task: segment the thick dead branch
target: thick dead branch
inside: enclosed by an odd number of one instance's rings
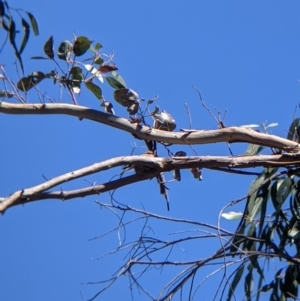
[[[239,142],[250,143],[274,148],[288,152],[299,153],[300,147],[298,143],[279,137],[272,135],[257,132],[251,129],[236,127],[231,127],[214,130],[201,130],[194,132],[170,132],[162,131],[131,123],[126,119],[81,106],[68,104],[13,104],[5,102],[0,102],[0,112],[7,114],[35,114],[39,115],[46,114],[60,114],[74,116],[95,121],[133,134],[136,138],[157,141],[174,144],[206,144],[222,142],[228,142],[232,143]]]

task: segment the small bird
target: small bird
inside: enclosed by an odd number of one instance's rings
[[[110,114],[115,115],[115,111],[114,113],[112,102],[111,104],[109,101],[103,101],[101,105],[103,108],[104,106],[105,112]]]
[[[173,172],[173,178],[178,181],[181,181],[181,176],[180,169],[174,169]],[[174,156],[177,157],[185,157],[186,155],[187,154],[183,151],[179,151],[175,153]]]
[[[156,169],[145,165],[134,165],[133,167],[137,175],[143,175],[147,173],[152,173],[156,171]],[[149,150],[140,156],[153,157],[154,157],[154,153],[151,151]]]
[[[176,127],[176,123],[174,119],[170,114],[163,110],[160,114],[159,112],[159,108],[160,107],[156,106],[154,111],[150,114],[152,115],[154,119],[153,128],[165,131],[173,131]]]
[[[165,184],[166,182],[163,173],[161,173],[157,176],[156,176],[158,183],[160,187],[160,194],[164,195],[165,198],[167,203],[167,209],[169,212],[169,200],[167,190],[167,188]],[[134,165],[133,167],[137,175],[143,175],[146,173],[153,173],[157,170],[156,169],[148,166],[142,165]],[[149,150],[142,154],[142,156],[153,157],[155,156],[154,152],[150,150]]]
[[[164,175],[165,174],[161,173],[157,176],[157,180],[160,186],[160,194],[163,195],[164,195],[166,201],[167,207],[168,212],[170,210],[169,201],[168,193],[167,191],[168,189],[165,184],[166,182],[164,176]]]
[[[194,178],[199,180],[200,181],[204,180],[203,179],[202,177],[202,173],[201,169],[197,168],[192,168],[191,171],[192,175],[193,173]]]

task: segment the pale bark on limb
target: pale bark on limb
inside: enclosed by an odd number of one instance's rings
[[[161,172],[167,172],[176,169],[189,169],[194,167],[201,168],[226,168],[230,171],[237,169],[241,169],[257,167],[296,167],[300,165],[300,154],[291,154],[288,153],[284,154],[228,157],[230,156],[194,156],[165,158],[159,157],[133,156],[123,156],[103,161],[59,176],[35,186],[17,191],[8,197],[0,197],[0,212],[4,212],[7,209],[13,206],[39,200],[50,199],[59,199],[64,200],[79,197],[84,197],[90,195],[95,195],[144,180],[153,178]],[[155,172],[138,175],[130,176],[105,183],[80,189],[69,191],[47,191],[50,189],[69,181],[117,167],[122,166],[127,166],[130,165],[143,165],[151,167]]]
[[[236,127],[231,127],[213,130],[201,130],[189,133],[185,132],[169,132],[158,130],[132,123],[126,119],[82,106],[67,104],[15,104],[4,102],[0,102],[0,113],[28,115],[31,114],[39,115],[52,114],[60,114],[73,116],[98,122],[133,134],[137,139],[145,139],[167,143],[183,145],[208,144],[212,143],[227,142],[234,143],[239,142],[250,143],[269,147],[288,152],[298,153],[300,149],[299,143],[273,135],[258,132],[251,129]]]
[[[0,213],[13,206],[39,200],[50,199],[57,199],[64,200],[91,195],[95,195],[141,181],[155,177],[162,172],[172,171],[177,169],[208,168],[214,169],[221,168],[225,171],[231,172],[236,170],[257,167],[296,167],[300,165],[300,159],[299,144],[293,141],[272,135],[262,133],[249,129],[238,127],[231,127],[214,130],[201,130],[194,132],[167,132],[154,129],[131,122],[126,119],[78,105],[56,103],[44,104],[14,104],[0,101],[0,113],[28,115],[33,114],[39,115],[52,114],[58,114],[69,115],[98,122],[132,134],[137,138],[181,145],[189,145],[228,142],[232,143],[237,142],[251,143],[277,149],[283,152],[283,154],[243,156],[193,156],[164,158],[160,157],[134,156],[124,156],[110,159],[61,175],[36,186],[16,191],[9,196],[0,198]],[[50,189],[69,181],[117,167],[129,165],[140,165],[149,166],[154,172],[139,175],[127,176],[102,184],[69,191],[50,191]]]

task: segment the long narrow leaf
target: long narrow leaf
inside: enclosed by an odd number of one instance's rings
[[[22,54],[23,50],[24,50],[29,38],[30,34],[30,26],[22,17],[22,25],[24,30],[24,34],[21,45],[19,51],[20,54]]]
[[[253,276],[252,274],[253,268],[250,268],[249,272],[248,273],[245,278],[244,283],[244,290],[247,300],[250,301],[251,299],[251,293],[253,289]]]
[[[240,266],[236,272],[233,280],[229,288],[228,296],[227,297],[227,301],[230,301],[239,282],[240,282],[244,269],[244,264]]]
[[[39,35],[38,23],[37,22],[34,16],[29,12],[27,12],[27,14],[30,20],[33,31],[35,36]]]
[[[15,54],[19,62],[22,71],[24,74],[24,69],[23,64],[20,53],[19,52],[16,45],[15,41],[16,31],[15,22],[11,19],[10,18],[9,35],[9,39],[12,46],[14,48]]]
[[[4,2],[0,0],[0,15],[2,18],[5,14],[5,8],[3,3]]]

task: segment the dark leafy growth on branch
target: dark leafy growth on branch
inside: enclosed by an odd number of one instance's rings
[[[236,236],[232,242],[231,253],[233,256],[241,251],[248,256],[250,262],[247,266],[247,270],[252,272],[250,276],[249,272],[245,277],[244,293],[250,301],[253,291],[257,292],[256,300],[259,300],[261,292],[271,291],[270,300],[285,300],[288,298],[296,299],[298,295],[298,287],[300,283],[299,269],[300,257],[300,188],[299,167],[295,166],[286,170],[280,170],[276,168],[264,170],[251,185],[245,213],[245,218],[242,223],[238,233],[254,240],[245,241],[241,246],[241,240]],[[286,263],[286,268],[281,269],[270,283],[262,285],[266,280],[263,268],[267,259],[268,261],[278,257]],[[294,140],[295,135],[297,135],[299,119],[297,119],[292,122],[288,136],[288,139]],[[236,274],[228,294],[228,301],[234,298],[233,292],[242,278]],[[252,288],[257,284],[257,289]],[[254,276],[256,271],[257,277]]]

